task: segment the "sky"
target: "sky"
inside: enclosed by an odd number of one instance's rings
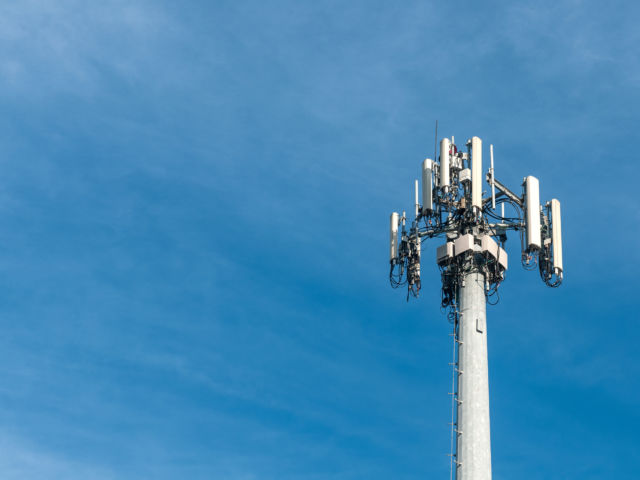
[[[423,292],[412,302],[388,285],[388,220],[390,212],[411,209],[412,183],[424,158],[433,156],[434,122],[438,120],[440,134],[462,141],[475,135],[494,145],[497,178],[517,191],[525,174],[540,178],[541,198],[562,201],[565,282],[553,290],[518,265],[519,241],[513,234],[506,245],[511,261],[499,304],[488,308],[493,479],[635,479],[640,468],[640,329],[637,311],[640,204],[636,187],[640,89],[638,7],[635,2],[544,1],[538,2],[223,1],[206,2],[29,0],[0,3],[0,456],[2,479],[93,479],[352,480],[449,478],[451,328],[440,308],[440,282],[434,255],[437,239],[423,253]]]

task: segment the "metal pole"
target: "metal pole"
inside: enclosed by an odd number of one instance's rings
[[[491,480],[491,460],[487,344],[485,284],[485,276],[474,268],[472,272],[464,274],[458,293],[460,307],[458,372],[457,449],[457,480]]]

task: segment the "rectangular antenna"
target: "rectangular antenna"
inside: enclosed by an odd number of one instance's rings
[[[562,278],[563,263],[562,252],[561,216],[560,203],[557,199],[551,199],[551,212],[552,234],[553,269],[558,277]]]
[[[532,176],[525,177],[525,199],[526,221],[527,242],[526,247],[527,251],[539,250],[541,246],[541,226],[540,217],[539,182],[537,178]]]
[[[471,168],[472,198],[472,205],[480,211],[482,210],[482,142],[480,138],[473,136],[471,142],[472,164]]]
[[[415,179],[415,218],[417,219],[419,216],[420,211],[419,196],[419,183],[417,179]]]
[[[494,145],[490,144],[490,163],[491,181],[492,203],[492,208],[494,211],[496,207],[495,200],[495,196],[494,167],[493,146]]]
[[[422,213],[424,215],[433,210],[433,160],[429,159],[425,159],[422,165]]]
[[[390,219],[390,261],[393,261],[398,255],[398,236],[399,214],[396,212],[392,212]]]
[[[440,147],[440,186],[446,191],[448,190],[450,183],[450,164],[449,160],[450,154],[450,140],[446,138],[441,140]]]

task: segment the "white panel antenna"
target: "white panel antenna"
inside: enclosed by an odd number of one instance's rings
[[[562,250],[561,218],[560,202],[556,199],[551,199],[551,213],[552,235],[552,241],[553,263],[554,272],[558,277],[562,278],[563,265]]]
[[[392,261],[398,257],[398,235],[399,215],[397,212],[393,212],[390,217],[390,261]]]
[[[446,192],[449,188],[450,182],[450,143],[449,139],[445,138],[441,140],[440,147],[440,185]]]
[[[450,259],[454,257],[454,242],[448,242],[443,245],[439,246],[436,251],[437,261],[438,264],[447,263]]]
[[[537,178],[532,176],[527,176],[524,183],[525,187],[526,233],[527,240],[526,249],[529,252],[540,249],[541,245],[541,228],[540,217],[539,182]]]
[[[422,165],[422,211],[424,216],[433,210],[433,168],[434,162],[430,159],[425,159]]]
[[[474,136],[471,141],[472,159],[471,173],[472,187],[472,204],[478,211],[482,211],[482,142],[480,138]]]
[[[419,194],[419,183],[417,179],[415,181],[415,216],[416,220],[418,218],[420,213]]]
[[[462,235],[457,238],[454,243],[454,252],[456,256],[457,256],[465,252],[470,250],[474,250],[474,236],[471,234],[465,234],[467,235]]]

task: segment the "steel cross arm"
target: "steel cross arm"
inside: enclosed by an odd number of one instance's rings
[[[498,199],[505,197],[511,199],[513,198],[501,191],[499,191],[495,194],[495,198]],[[482,201],[484,206],[490,205],[492,202],[492,197],[490,196],[488,197],[483,199]],[[493,185],[497,186],[497,183]]]
[[[458,230],[458,226],[452,224],[452,226],[441,228],[437,228],[418,231],[418,237],[425,237],[432,238],[438,235]]]
[[[491,229],[498,229],[506,231],[507,230],[512,230],[517,231],[523,229],[524,229],[524,223],[489,223],[488,226]]]
[[[493,185],[495,185],[503,194],[516,203],[521,207],[522,207],[524,203],[521,197],[518,196],[505,186],[493,177],[492,173],[487,173],[486,180],[487,178],[487,182],[491,185],[493,180]]]

